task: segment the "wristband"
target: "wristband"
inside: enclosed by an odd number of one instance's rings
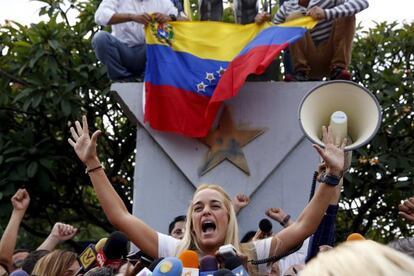
[[[291,217],[290,215],[286,215],[280,223],[281,226],[285,227],[286,223],[287,224]]]
[[[332,175],[325,173],[323,173],[319,179],[319,182],[324,183],[331,186],[337,186],[339,184],[341,177],[335,176],[337,175]]]
[[[85,173],[86,174],[88,174],[97,170],[102,169],[104,168],[102,167],[104,166],[100,165],[96,167],[91,169],[86,168]]]

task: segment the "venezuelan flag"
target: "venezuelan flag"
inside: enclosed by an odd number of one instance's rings
[[[174,22],[167,24],[160,24],[152,23],[146,28],[147,60],[145,83],[146,92],[145,119],[153,129],[172,132],[193,137],[204,137],[208,132],[222,102],[236,95],[249,74],[261,74],[282,50],[305,34],[306,29],[314,26],[316,22],[309,18],[302,18],[282,25],[258,24],[241,25],[215,22]]]

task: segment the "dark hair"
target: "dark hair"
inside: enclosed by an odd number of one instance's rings
[[[256,232],[257,231],[248,231],[243,237],[240,242],[242,243],[246,243],[250,241],[251,241],[251,239],[255,236]]]
[[[186,219],[186,216],[185,215],[182,215],[175,217],[173,221],[169,224],[169,229],[168,233],[171,234],[171,233],[174,228],[176,223],[179,222],[184,221],[185,223]]]
[[[407,255],[414,258],[414,238],[410,237],[409,238],[405,238],[394,240],[387,244],[390,247]]]
[[[50,253],[48,250],[36,250],[32,252],[27,256],[22,265],[22,270],[26,271],[29,275],[31,274],[38,260],[44,256]]]

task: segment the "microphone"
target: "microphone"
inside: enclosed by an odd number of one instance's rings
[[[265,218],[259,222],[259,228],[263,233],[266,237],[268,237],[272,235],[272,224],[269,219]]]
[[[224,267],[228,269],[237,276],[246,276],[250,275],[248,273],[243,266],[241,261],[239,257],[237,256],[232,256],[224,260]]]
[[[212,275],[217,276],[235,276],[235,274],[231,271],[228,269],[220,269],[218,270]]]
[[[356,241],[365,240],[364,236],[360,235],[362,234],[356,233],[352,233],[347,237],[346,241]]]
[[[152,276],[173,276],[182,275],[183,273],[183,265],[181,261],[177,258],[173,257],[169,257],[165,258],[157,265],[152,273]]]
[[[178,258],[181,260],[183,268],[183,275],[190,276],[197,276],[199,275],[199,271],[198,266],[199,268],[199,262],[198,255],[195,251],[191,250],[185,250],[180,254]]]
[[[108,239],[106,238],[101,238],[95,245],[95,250],[98,252],[102,251]]]
[[[128,252],[128,240],[126,236],[122,233],[117,230],[110,235],[105,244],[102,251],[97,253],[97,262],[100,267],[112,267],[116,271],[118,271],[120,267],[123,263],[123,257],[127,256]]]
[[[201,258],[200,263],[200,270],[199,275],[202,276],[213,276],[218,269],[218,264],[217,260],[214,256],[208,255]]]
[[[97,265],[96,261],[98,252],[102,251],[104,245],[105,245],[107,238],[101,238],[95,245],[91,244],[87,246],[83,252],[77,258],[80,264],[80,267],[76,274],[77,275],[82,272],[83,273],[87,272],[89,270]]]

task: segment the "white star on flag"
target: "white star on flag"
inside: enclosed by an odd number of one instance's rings
[[[212,73],[206,72],[206,76],[205,79],[206,79],[211,82],[211,81],[215,80],[214,73]]]
[[[205,89],[207,86],[208,85],[206,85],[202,82],[201,82],[197,84],[197,91],[200,92],[206,92]]]

